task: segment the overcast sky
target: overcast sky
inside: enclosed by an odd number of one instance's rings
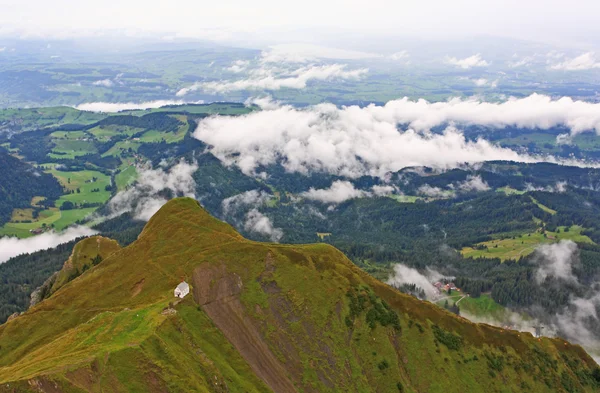
[[[278,42],[298,39],[298,31],[322,31],[334,29],[343,29],[357,33],[380,35],[402,35],[435,38],[470,35],[490,35],[514,37],[537,41],[582,43],[595,40],[599,31],[600,1],[594,0],[394,0],[306,0],[299,2],[276,0],[221,0],[217,1],[187,0],[107,0],[101,1],[49,0],[0,0],[0,35],[36,36],[49,38],[94,35],[120,29],[119,34],[140,35],[151,33],[160,36],[190,37],[222,40],[239,39],[241,33],[259,40]],[[316,41],[319,37],[314,35],[306,39]]]

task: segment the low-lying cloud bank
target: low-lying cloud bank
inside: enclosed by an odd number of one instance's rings
[[[83,236],[92,236],[98,232],[84,226],[75,226],[68,228],[62,232],[48,232],[32,237],[24,239],[20,239],[15,237],[6,237],[0,238],[0,263],[4,263],[11,258],[16,256],[41,250],[49,249]]]
[[[138,168],[138,181],[131,187],[118,193],[109,201],[108,206],[112,218],[127,212],[133,212],[134,218],[140,220],[147,221],[168,201],[165,192],[169,192],[177,196],[186,196],[195,198],[195,182],[193,178],[193,173],[199,168],[196,163],[189,164],[182,160],[167,171],[163,170],[162,168],[154,169],[147,167],[142,167]]]
[[[75,108],[79,110],[95,112],[113,113],[128,110],[141,110],[158,108],[169,105],[181,105],[189,103],[181,100],[158,100],[154,101],[151,101],[139,103],[135,103],[131,102],[127,103],[98,102],[84,103],[76,106]],[[192,104],[200,104],[204,101],[196,101]]]
[[[234,91],[249,90],[279,90],[283,88],[298,89],[302,89],[306,87],[308,82],[314,80],[322,81],[335,80],[357,80],[364,76],[368,71],[367,69],[346,70],[346,65],[338,64],[333,64],[329,65],[311,65],[291,70],[283,70],[276,67],[263,65],[262,67],[250,71],[248,78],[234,81],[203,82],[194,84],[188,87],[180,89],[176,94],[179,98],[191,92],[199,90],[211,93],[225,93]],[[239,72],[244,71],[240,68]],[[232,67],[236,67],[235,63]]]
[[[366,175],[382,176],[387,172],[396,171],[409,166],[428,166],[441,169],[453,168],[461,164],[495,160],[509,160],[522,162],[557,161],[551,157],[532,157],[493,144],[483,139],[469,142],[457,128],[449,126],[443,134],[434,134],[428,131],[433,127],[451,124],[460,125],[475,125],[500,128],[510,126],[547,129],[558,126],[570,127],[572,134],[592,130],[600,133],[600,105],[565,98],[554,100],[547,96],[535,94],[521,99],[513,98],[501,103],[493,103],[457,98],[444,102],[432,103],[422,100],[413,101],[407,98],[391,101],[383,106],[370,105],[363,108],[355,106],[339,108],[331,104],[322,104],[299,110],[289,105],[277,106],[272,103],[261,111],[238,117],[211,117],[200,122],[193,136],[211,146],[210,151],[227,165],[237,165],[245,174],[252,174],[258,166],[281,162],[288,171],[304,173],[317,171],[351,177]]]

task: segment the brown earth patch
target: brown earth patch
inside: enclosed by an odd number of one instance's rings
[[[28,381],[28,384],[34,389],[40,392],[49,393],[63,393],[63,391],[56,382],[48,380],[42,377],[43,378],[35,378]]]
[[[218,265],[206,263],[196,268],[193,273],[193,291],[194,299],[202,308],[251,367],[255,374],[260,378],[274,391],[279,393],[296,392],[294,385],[290,380],[285,369],[271,351],[261,335],[257,327],[245,311],[239,296],[243,288],[242,279],[236,274],[227,272],[224,264]]]
[[[132,288],[132,298],[140,294],[145,282],[145,278],[142,278],[140,281],[136,282]]]
[[[98,382],[97,378],[94,374],[93,370],[89,369],[82,368],[74,371],[70,371],[66,373],[66,378],[72,382],[75,385],[82,388],[87,391],[93,391]]]

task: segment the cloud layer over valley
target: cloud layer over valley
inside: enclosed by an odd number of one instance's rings
[[[98,232],[84,226],[76,226],[69,228],[62,232],[47,232],[33,237],[22,239],[14,237],[6,237],[0,238],[0,263],[5,262],[11,258],[19,255],[52,248],[80,237],[93,235]]]
[[[178,100],[157,100],[155,101],[151,101],[139,103],[127,102],[129,103],[105,102],[96,102],[84,103],[76,106],[76,109],[86,111],[97,112],[112,113],[127,110],[138,110],[159,108],[160,107],[170,105],[182,105],[189,102]],[[204,101],[197,101],[193,104],[200,104]]]
[[[288,105],[276,106],[271,103],[260,111],[240,117],[211,117],[200,122],[193,136],[211,146],[210,151],[228,165],[234,164],[250,175],[261,165],[269,165],[280,161],[288,171],[304,173],[316,171],[351,177],[366,175],[383,176],[386,172],[398,170],[408,166],[428,166],[443,169],[451,168],[466,163],[494,160],[509,160],[525,162],[542,161],[557,161],[550,157],[533,157],[497,146],[483,139],[469,140],[453,125],[475,125],[500,128],[510,126],[547,129],[558,126],[568,127],[573,134],[594,130],[600,133],[600,105],[565,98],[554,100],[547,96],[536,94],[520,99],[513,98],[501,103],[482,102],[474,99],[465,100],[457,98],[444,102],[431,103],[424,100],[413,101],[406,98],[390,101],[384,106],[369,105],[363,108],[355,106],[339,108],[331,104],[321,104],[301,110]],[[431,127],[447,126],[444,133],[430,133]]]

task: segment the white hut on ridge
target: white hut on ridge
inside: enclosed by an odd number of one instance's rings
[[[188,294],[190,289],[188,283],[184,281],[183,281],[175,288],[174,292],[174,296],[179,298],[183,298]]]

